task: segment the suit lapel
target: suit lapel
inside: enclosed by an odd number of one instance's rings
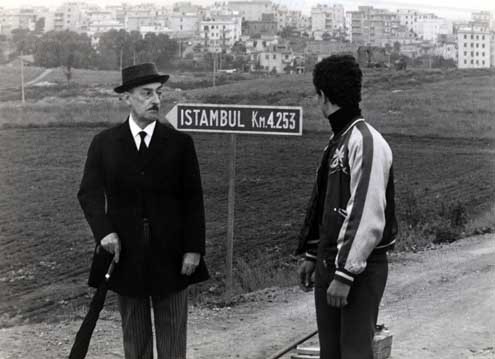
[[[168,144],[167,139],[170,135],[169,131],[166,126],[157,121],[151,140],[150,145],[140,168],[145,168],[153,159],[156,155],[162,152]]]
[[[117,139],[121,148],[122,157],[126,159],[126,160],[132,168],[139,169],[139,158],[137,148],[130,129],[128,121],[129,121],[129,117],[125,122],[121,124],[119,128],[118,127]]]
[[[122,154],[129,164],[138,171],[140,171],[148,165],[157,154],[162,153],[168,143],[167,139],[170,135],[170,130],[164,125],[159,122],[157,122],[153,133],[149,147],[144,158],[140,159],[139,154],[137,149],[129,127],[128,118],[118,129],[117,138],[121,147]]]

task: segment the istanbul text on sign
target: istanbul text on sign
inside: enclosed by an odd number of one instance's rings
[[[302,132],[302,122],[301,124],[302,111],[301,107],[263,106],[221,105],[187,105],[177,105],[177,128],[182,130],[220,132],[249,133],[281,134],[290,135],[300,135]]]

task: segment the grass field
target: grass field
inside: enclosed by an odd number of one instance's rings
[[[0,89],[13,88],[20,88],[21,84],[20,72],[20,68],[12,66],[6,65],[0,65]],[[35,78],[41,74],[44,70],[44,68],[25,66],[24,69],[24,77],[25,83]]]
[[[102,99],[71,96],[43,99],[22,106],[14,102],[0,103],[0,189],[3,201],[0,205],[0,302],[0,326],[25,318],[36,320],[63,308],[75,308],[88,301],[85,283],[93,241],[76,199],[86,151],[92,136],[102,129],[101,124],[121,122],[127,110],[111,95]],[[438,230],[452,227],[458,215],[470,221],[466,227],[452,229],[447,235],[466,234],[480,228],[494,226],[495,172],[495,143],[492,74],[488,72],[433,73],[402,74],[390,82],[373,73],[367,74],[368,87],[362,102],[366,117],[384,133],[394,152],[398,213],[401,227],[398,250],[415,250],[430,245],[438,236]],[[312,102],[313,94],[309,76],[298,78],[283,77],[267,80],[253,80],[245,82],[244,96],[256,103],[284,103],[299,100],[304,104],[306,133],[301,137],[238,136],[235,253],[237,291],[248,290],[264,285],[293,283],[295,237],[301,225],[319,157],[328,137],[328,132],[316,131],[328,127],[319,118]],[[219,293],[222,289],[224,242],[226,234],[228,136],[214,135],[194,135],[201,167],[207,217],[207,258],[214,279],[199,289]],[[171,92],[164,100],[165,109],[175,101],[232,101],[241,97],[243,82],[211,89]]]

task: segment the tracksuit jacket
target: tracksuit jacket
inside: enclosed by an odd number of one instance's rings
[[[355,277],[366,269],[367,259],[371,253],[386,251],[394,247],[397,225],[395,214],[394,186],[391,149],[381,134],[359,117],[352,120],[336,135],[332,135],[323,155],[302,229],[299,235],[299,243],[296,254],[304,254],[307,259],[314,260],[318,257],[324,261],[334,260],[336,269],[333,278],[351,285]]]

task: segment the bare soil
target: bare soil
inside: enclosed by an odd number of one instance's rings
[[[462,240],[453,244],[415,253],[391,254],[390,259],[390,276],[382,306],[379,322],[384,322],[393,334],[392,358],[403,359],[468,359],[495,359],[495,313],[492,308],[495,301],[495,236],[491,234]],[[214,308],[190,307],[188,358],[197,359],[239,358],[246,359],[265,358],[299,337],[315,328],[315,324],[312,293],[304,293],[295,288],[272,288],[243,296],[244,302],[233,307]],[[17,326],[0,329],[0,359],[29,358],[65,358],[82,318],[76,320],[63,320],[57,323],[43,323]],[[88,358],[123,358],[119,314],[109,311],[104,311],[96,329]]]

